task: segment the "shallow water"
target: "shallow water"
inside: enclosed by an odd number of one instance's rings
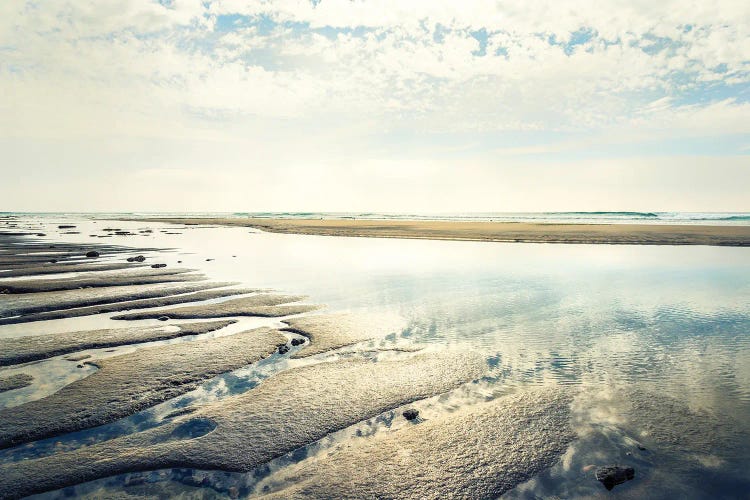
[[[245,228],[189,227],[137,222],[111,222],[45,217],[34,222],[50,241],[89,242],[175,249],[148,259],[175,267],[196,268],[218,281],[239,281],[245,286],[308,295],[310,303],[325,303],[330,311],[357,310],[400,314],[406,321],[405,329],[366,347],[404,346],[433,349],[468,349],[483,352],[491,369],[488,377],[459,390],[419,403],[424,415],[437,415],[530,385],[563,384],[579,387],[580,436],[560,465],[507,495],[514,498],[589,496],[651,497],[736,498],[750,490],[749,457],[750,387],[750,251],[746,248],[519,244],[328,237],[269,234]],[[144,482],[133,490],[196,493],[184,478],[199,474],[210,478],[198,492],[227,495],[233,487],[244,496],[253,493],[260,480],[268,482],[276,470],[345,441],[395,429],[394,411],[341,431],[248,474],[167,471],[95,481],[71,491],[79,493],[121,488],[124,482]],[[114,424],[0,454],[0,461],[47,453],[54,446],[75,446],[156,425],[170,409],[247,390],[274,372],[317,360],[278,360],[272,357],[261,365],[220,376],[190,394]],[[640,430],[650,420],[668,423],[674,417],[674,433],[686,433],[675,413],[703,415],[702,431],[717,438],[673,446],[653,441],[643,451],[632,443],[650,440]],[[619,486],[609,494],[593,479],[590,464],[628,463],[636,468],[636,480]],[[34,333],[54,333],[55,329],[128,327],[103,315],[30,324]],[[649,399],[649,395],[680,403],[656,405],[641,423],[630,421],[619,404],[634,392],[633,400]],[[53,378],[71,377],[68,361],[50,360],[48,377],[22,391],[26,398],[36,390],[48,390]],[[106,227],[155,230],[145,235],[90,238]],[[60,234],[55,226],[74,220],[80,235]],[[0,337],[24,334],[21,325],[0,326]],[[63,496],[62,492],[52,492],[45,497]]]

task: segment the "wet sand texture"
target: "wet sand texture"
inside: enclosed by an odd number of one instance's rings
[[[16,374],[6,377],[0,377],[0,392],[4,392],[30,386],[34,378],[30,375],[26,374]]]
[[[4,294],[3,300],[0,306],[0,316],[7,316],[25,315],[43,312],[87,306],[101,305],[106,303],[161,297],[194,292],[228,285],[227,283],[194,283],[196,284],[118,286],[34,293],[30,294]]]
[[[455,498],[494,499],[556,463],[574,438],[570,423],[570,392],[559,386],[525,391],[402,428],[396,431],[353,441],[349,444],[321,457],[312,457],[281,472],[274,480],[281,482],[290,481],[291,485],[264,498],[284,499],[299,498],[398,498],[431,499]]]
[[[111,319],[128,320],[155,319],[161,316],[166,316],[172,319],[197,319],[240,316],[276,317],[302,313],[318,309],[320,306],[288,303],[304,300],[305,296],[291,296],[275,294],[259,294],[251,296],[238,298],[218,303],[196,305],[157,311],[150,311],[117,315]]]
[[[111,347],[169,339],[185,336],[203,334],[223,328],[236,322],[235,321],[219,321],[176,324],[177,330],[172,332],[166,325],[154,327],[139,327],[82,331],[18,337],[14,338],[0,339],[0,366],[4,366],[34,361],[83,350]]]
[[[222,337],[144,348],[131,353],[97,361],[98,370],[86,378],[76,381],[50,396],[15,407],[0,410],[0,448],[96,426],[111,422],[195,389],[201,382],[219,374],[254,363],[272,354],[278,346],[286,342],[286,338],[276,330],[261,328]]]
[[[129,269],[142,266],[138,264],[120,263],[113,263],[91,264],[84,263],[78,264],[77,263],[63,264],[51,264],[43,266],[25,267],[14,268],[5,270],[0,270],[0,278],[32,276],[37,275],[44,275],[66,273],[93,272]]]
[[[246,471],[336,431],[413,401],[442,393],[481,376],[487,368],[482,357],[476,354],[443,352],[420,355],[405,360],[373,362],[362,360],[350,360],[317,364],[286,371],[267,379],[254,389],[239,395],[225,398],[160,427],[60,454],[33,460],[18,461],[0,466],[0,497],[15,498],[126,472],[175,467],[236,471]],[[203,435],[189,439],[190,428],[204,429]]]
[[[302,358],[361,342],[383,337],[397,331],[404,326],[401,318],[390,318],[382,316],[357,315],[353,314],[334,314],[330,315],[322,315],[306,316],[284,320],[288,327],[282,329],[308,337],[311,343],[291,356],[294,358]]]
[[[82,288],[104,287],[130,285],[138,285],[198,281],[205,279],[203,274],[191,274],[187,269],[177,269],[169,271],[147,268],[149,271],[134,273],[126,273],[88,276],[62,279],[36,279],[5,281],[0,281],[0,291],[11,294],[18,294],[72,290]]]
[[[317,235],[449,240],[555,243],[676,245],[701,245],[750,246],[750,226],[650,225],[634,224],[542,224],[499,222],[376,220],[322,220],[318,219],[226,218],[156,218],[147,220],[183,224],[197,224],[206,223],[236,226],[254,227],[268,232]]]
[[[108,303],[100,305],[37,313],[13,318],[0,318],[0,325],[36,321],[77,317],[105,313],[117,312],[135,309],[163,307],[192,302],[208,300],[256,292],[254,289],[221,289],[215,290],[209,289],[187,294],[183,294],[157,298]],[[204,288],[220,287],[230,285],[230,283],[207,283]]]

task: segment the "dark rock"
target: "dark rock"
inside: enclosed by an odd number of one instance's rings
[[[163,268],[167,266],[167,265],[162,263],[160,264],[154,264],[150,266],[153,268]]]
[[[278,347],[278,353],[281,354],[286,354],[290,349],[288,345],[285,344]]]
[[[208,261],[212,261],[215,259],[209,258],[205,260],[208,262]]]
[[[416,409],[410,408],[412,409],[408,409],[403,412],[403,417],[404,415],[405,419],[410,421],[415,419],[419,416],[419,411]]]
[[[143,262],[147,259],[142,255],[137,255],[139,256],[132,257],[128,257],[127,260],[129,262]]]
[[[36,236],[39,236],[42,237],[47,235],[44,233],[37,233]]]
[[[170,319],[169,316],[163,315],[164,316],[159,316],[157,319],[160,321],[168,321]]]
[[[291,345],[294,346],[301,345],[305,343],[305,339],[303,338],[295,338],[291,340]]]
[[[76,228],[76,226],[74,225],[59,225],[58,228],[61,229],[69,229]]]
[[[95,258],[100,256],[99,252],[95,251],[90,251],[86,253],[86,257],[91,258]]]
[[[57,259],[53,259],[49,260],[49,263],[56,263],[58,262]]]
[[[597,480],[603,483],[607,490],[612,490],[616,485],[621,484],[627,481],[634,479],[634,469],[631,467],[615,465],[598,468],[595,472],[595,476]]]

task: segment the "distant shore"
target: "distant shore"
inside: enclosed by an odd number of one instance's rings
[[[750,226],[669,225],[647,224],[568,224],[458,221],[339,219],[218,218],[146,218],[136,220],[183,224],[214,224],[228,226],[253,227],[267,232],[280,233],[331,236],[447,240],[544,243],[588,244],[687,245],[738,246],[750,246]]]

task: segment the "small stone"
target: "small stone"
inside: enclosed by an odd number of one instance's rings
[[[416,409],[411,408],[404,411],[403,414],[406,420],[410,421],[415,419],[419,416],[419,411]]]
[[[607,490],[612,490],[615,486],[630,480],[634,479],[634,468],[625,466],[613,465],[598,468],[595,473],[595,476],[597,480],[603,483]]]
[[[91,258],[95,258],[100,256],[100,253],[96,251],[90,251],[86,253],[86,257]]]
[[[292,346],[296,346],[301,345],[305,343],[305,339],[303,338],[295,338],[291,340],[291,344]]]
[[[130,262],[143,262],[147,259],[142,255],[137,255],[139,256],[129,257],[128,256],[127,261]]]
[[[159,316],[157,319],[160,321],[168,321],[170,318],[168,316],[164,315],[163,316]]]
[[[285,344],[278,347],[278,353],[281,354],[285,354],[290,351],[288,350],[290,349],[288,345]]]
[[[167,266],[166,264],[161,263],[159,264],[154,264],[150,266],[153,268],[163,268]]]

